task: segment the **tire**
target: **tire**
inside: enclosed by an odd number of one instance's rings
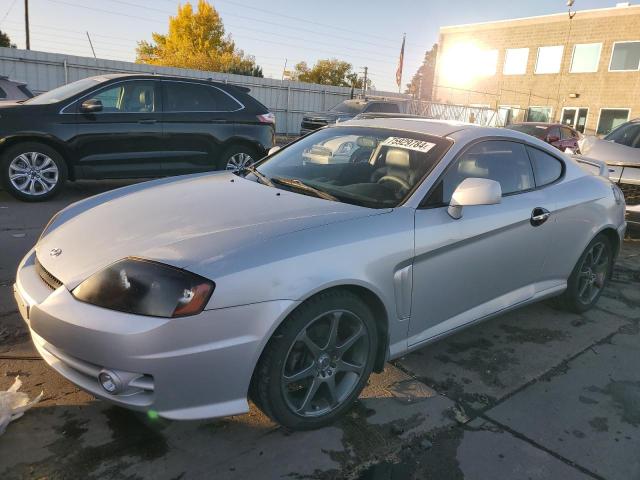
[[[60,192],[67,178],[67,168],[66,163],[60,154],[54,149],[44,144],[37,142],[23,142],[10,147],[4,152],[0,161],[0,174],[3,186],[11,195],[20,200],[31,202],[44,201],[50,199]]]
[[[566,291],[558,299],[558,305],[565,309],[577,313],[582,313],[592,308],[597,302],[607,284],[610,277],[613,265],[613,251],[609,239],[603,234],[598,234],[589,244],[580,257],[569,278]]]
[[[261,357],[255,370],[250,393],[255,404],[277,423],[292,430],[309,430],[329,425],[347,411],[363,389],[373,369],[378,342],[376,322],[369,308],[358,296],[344,290],[331,290],[313,297],[292,312],[272,337]],[[330,340],[332,331],[336,332],[333,344]]]
[[[233,145],[224,151],[219,162],[218,167],[221,170],[226,170],[235,171],[242,167],[250,166],[261,158],[257,150],[251,147],[243,145]]]

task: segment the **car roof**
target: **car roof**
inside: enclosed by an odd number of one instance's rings
[[[528,125],[532,126],[551,127],[564,127],[572,129],[573,128],[569,125],[564,125],[560,123],[542,122],[514,122],[509,125],[509,126],[514,125]]]
[[[474,124],[455,121],[420,118],[386,117],[385,118],[378,117],[374,118],[356,119],[345,122],[338,123],[335,127],[346,126],[359,126],[377,128],[383,128],[409,131],[417,133],[421,133],[444,137],[461,130],[482,128]],[[501,129],[491,129],[495,131]]]
[[[96,75],[90,78],[101,79],[110,79],[108,80],[117,79],[148,79],[165,80],[188,81],[197,81],[211,83],[218,85],[224,85],[224,83],[207,78],[198,78],[177,76],[153,74],[137,73],[117,73],[113,74]]]

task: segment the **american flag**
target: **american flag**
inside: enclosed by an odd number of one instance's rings
[[[398,67],[396,73],[396,82],[399,88],[401,87],[402,79],[403,64],[404,58],[405,40],[406,38],[404,34],[403,36],[402,46],[401,48]]]

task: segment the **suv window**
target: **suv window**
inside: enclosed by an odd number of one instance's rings
[[[169,112],[215,112],[224,111],[228,112],[240,109],[240,104],[224,92],[215,87],[197,83],[173,81],[164,81],[164,111]]]
[[[378,103],[373,103],[368,106],[365,110],[365,112],[388,113],[399,113],[399,108],[397,104],[393,103],[388,103],[376,102]]]
[[[0,99],[2,99],[7,98],[7,94],[6,94],[5,90],[0,87]]]
[[[156,104],[155,86],[156,82],[152,81],[129,81],[113,85],[104,89],[91,96],[85,98],[84,100],[90,99],[102,101],[103,109],[100,113],[149,113],[157,111]]]
[[[531,147],[527,147],[530,156],[533,164],[536,186],[542,186],[552,183],[559,179],[563,171],[563,166],[561,161],[541,150]]]
[[[523,144],[506,141],[491,140],[479,143],[471,147],[456,160],[449,168],[432,192],[426,203],[427,206],[439,206],[449,204],[453,192],[462,181],[467,178],[485,178],[498,181],[501,186],[503,195],[511,194],[526,191],[534,188],[534,178],[530,160]]]
[[[608,135],[605,139],[623,145],[636,148],[640,148],[640,123],[630,123],[620,127]]]

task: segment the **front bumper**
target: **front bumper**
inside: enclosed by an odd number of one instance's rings
[[[171,419],[199,419],[239,414],[248,412],[247,393],[252,374],[264,346],[276,326],[296,305],[295,301],[281,300],[205,311],[196,316],[172,319],[141,316],[113,311],[77,301],[64,286],[53,290],[42,281],[35,269],[35,254],[32,250],[23,260],[18,269],[14,292],[19,309],[30,329],[35,346],[45,361],[59,373],[78,386],[98,397],[131,409],[157,412],[160,416]],[[98,374],[105,369],[115,373],[126,382],[120,394],[108,394],[98,381]]]

